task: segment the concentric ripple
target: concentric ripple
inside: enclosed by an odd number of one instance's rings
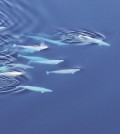
[[[0,93],[7,92],[9,92],[17,86],[19,85],[19,81],[16,79],[12,77],[0,76]]]

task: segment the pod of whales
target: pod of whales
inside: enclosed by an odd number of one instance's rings
[[[2,54],[0,54],[0,77],[7,78],[3,80],[3,79],[0,78],[0,85],[6,82],[6,84],[8,83],[9,85],[0,87],[0,93],[15,92],[20,92],[26,90],[43,93],[48,93],[53,91],[53,90],[42,87],[28,85],[26,86],[18,85],[18,82],[16,79],[17,76],[23,76],[26,74],[22,71],[18,69],[34,69],[34,66],[30,64],[33,63],[48,65],[56,65],[65,61],[61,59],[51,59],[39,56],[33,56],[32,53],[39,52],[41,51],[49,48],[47,44],[46,46],[46,42],[50,44],[53,44],[57,46],[67,46],[71,44],[76,44],[81,46],[84,45],[92,44],[96,44],[100,46],[110,46],[110,44],[105,41],[105,36],[101,34],[96,32],[82,31],[83,30],[77,31],[73,31],[67,30],[65,31],[59,32],[57,35],[58,39],[43,37],[45,36],[35,35],[25,35],[24,37],[30,38],[36,41],[40,41],[41,42],[40,45],[17,45],[17,43],[13,43],[12,47],[13,49],[17,48],[18,49],[17,53],[18,58],[23,59],[27,59],[24,61],[29,61],[25,64],[19,63],[14,63],[15,58],[10,55]],[[74,74],[80,71],[80,68],[64,68],[66,69],[61,69],[50,71],[46,71],[46,76],[50,74],[57,74],[61,75]],[[17,83],[17,84],[13,84],[13,88],[12,86],[8,86],[10,85],[10,79],[12,81],[13,79],[13,83]],[[0,30],[1,32],[7,27],[2,26],[0,26]],[[7,90],[8,87],[11,87],[11,89]],[[28,54],[21,54],[22,52],[26,53]],[[6,87],[6,91],[5,89]]]

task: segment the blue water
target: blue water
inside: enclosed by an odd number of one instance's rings
[[[15,38],[22,35],[43,33],[54,34],[55,29],[63,28],[76,30],[81,29],[86,29],[99,32],[105,35],[107,41],[112,45],[109,47],[95,45],[81,46],[76,46],[72,45],[68,46],[60,46],[51,45],[49,50],[36,53],[32,55],[42,56],[51,59],[63,59],[66,61],[56,66],[33,64],[34,69],[30,70],[26,70],[25,78],[21,78],[20,81],[21,85],[30,85],[46,87],[53,90],[53,93],[47,93],[43,94],[36,92],[23,92],[15,94],[14,93],[2,94],[0,96],[0,133],[3,134],[66,134],[120,134],[120,115],[119,117],[120,109],[119,105],[120,103],[120,77],[119,72],[120,66],[119,60],[120,52],[119,54],[120,45],[119,47],[120,37],[120,14],[119,16],[120,8],[119,9],[120,1],[108,0],[71,0],[67,1],[55,0],[10,0],[12,1],[4,0],[0,0],[0,18],[6,22],[7,29],[4,32],[0,31],[0,38],[5,40],[7,46],[12,43]],[[74,68],[78,67],[82,68],[80,72],[73,75],[47,75],[44,73],[48,70],[52,70],[68,68]],[[34,43],[38,44],[40,42],[30,39],[18,40],[22,43],[32,44]],[[18,58],[15,54],[18,63],[22,63],[26,64],[26,59]]]

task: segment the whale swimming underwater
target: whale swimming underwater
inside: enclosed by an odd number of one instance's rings
[[[11,69],[7,66],[1,66],[0,68],[0,72],[5,72],[10,70]]]
[[[53,74],[51,73],[56,74],[74,74],[79,71],[81,70],[79,69],[63,69],[61,70],[50,71],[46,71],[46,74]]]
[[[60,46],[67,46],[68,44],[63,42],[57,41],[59,40],[54,40],[43,37],[37,36],[27,35],[29,36],[25,36],[36,40],[39,40],[46,41],[46,42],[54,44]]]
[[[17,87],[8,91],[0,91],[0,93],[14,92],[16,93],[26,90],[37,92],[43,93],[47,93],[48,91],[48,93],[53,92],[51,89],[43,88],[45,87],[31,86],[17,86]]]
[[[44,64],[52,65],[56,65],[63,62],[65,60],[41,60],[37,61],[38,60],[34,61],[29,61],[29,64],[33,62],[33,63]]]
[[[18,54],[18,57],[20,57],[30,60],[35,61],[44,60],[48,60],[48,59],[41,57],[33,56],[29,56]]]
[[[26,52],[34,53],[33,52],[44,50],[49,48],[48,47],[48,46],[44,44],[46,43],[43,42],[42,41],[40,45],[31,45],[33,46],[28,45],[24,46],[26,45],[19,45],[13,44],[13,47],[22,48],[23,50],[21,51]]]
[[[44,93],[47,92],[53,92],[51,91],[53,90],[49,89],[43,87],[31,86],[17,86],[17,88],[15,89],[22,88],[21,90],[27,90],[25,89],[32,91]],[[18,91],[19,91],[19,90],[18,89]]]
[[[10,76],[14,77],[23,75],[23,72],[15,71],[11,71],[9,72],[2,72],[1,71],[0,76]]]
[[[17,64],[13,63],[9,63],[11,64],[6,65],[12,68],[17,68],[30,69],[35,68],[33,67],[28,65],[22,64],[15,63]]]
[[[100,45],[98,46],[103,46],[101,45],[106,46],[110,46],[110,44],[106,43],[104,40],[96,38],[93,38],[89,36],[84,36],[86,35],[82,36],[84,35],[80,35],[77,37],[76,38],[81,41],[80,45],[85,45],[94,43]],[[78,43],[78,45],[79,45],[79,44]]]

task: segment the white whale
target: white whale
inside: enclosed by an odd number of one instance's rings
[[[39,45],[32,45],[34,46],[26,45],[27,46],[23,45],[19,45],[13,44],[13,47],[16,47],[24,49],[24,52],[31,52],[32,53],[36,51],[40,51],[43,50],[48,49],[48,46],[44,44],[46,43],[43,42]]]
[[[23,75],[23,72],[15,71],[11,71],[9,72],[2,72],[1,71],[0,76],[14,76],[12,77]]]
[[[98,46],[103,46],[101,45],[106,46],[112,46],[110,44],[105,42],[104,40],[97,38],[93,38],[89,36],[85,35],[80,35],[77,37],[76,38],[82,42],[77,45],[81,44],[79,45],[85,45],[93,43],[100,45]]]
[[[10,66],[12,68],[17,68],[30,69],[35,68],[33,67],[28,65],[22,64],[18,64],[12,63],[7,65]]]
[[[16,89],[20,88],[22,89],[15,92],[17,92],[22,91],[27,89],[28,90],[38,92],[44,93],[47,92],[53,92],[51,91],[53,90],[42,87],[32,86],[17,86]]]
[[[64,61],[65,60],[42,60],[36,61],[38,60],[34,61],[29,61],[29,64],[33,62],[36,63],[40,64],[44,64],[55,65],[60,63]]]
[[[48,92],[49,93],[50,92],[54,92],[50,89],[48,89],[43,87],[31,86],[17,86],[17,87],[8,91],[3,91],[5,90],[1,91],[0,92],[1,93],[13,92],[16,93],[26,90],[37,92],[45,93]]]
[[[40,57],[34,56],[29,56],[18,54],[18,57],[21,57],[32,61],[43,60],[49,60],[45,58],[43,57],[42,57],[38,56]]]
[[[46,74],[52,74],[50,73],[59,74],[73,74],[81,70],[79,69],[64,69],[62,70],[49,71],[46,71]]]

